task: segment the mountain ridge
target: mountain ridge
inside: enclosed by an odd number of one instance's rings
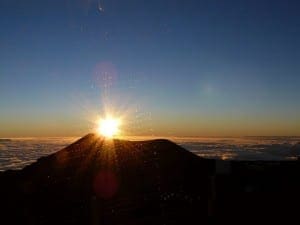
[[[65,148],[53,154],[39,159],[34,163],[19,171],[6,171],[0,173],[0,216],[8,224],[111,224],[189,224],[242,223],[251,224],[258,222],[263,222],[294,221],[297,217],[297,207],[293,207],[300,201],[300,165],[299,161],[224,161],[201,158],[170,141],[162,139],[143,141],[131,141],[116,139],[106,139],[95,134],[88,134]]]
[[[195,171],[204,170],[196,176],[208,179],[205,167],[199,162],[200,158],[172,142],[162,139],[147,141],[130,141],[114,139],[105,139],[94,134],[89,134],[65,148],[49,156],[43,157],[20,171],[12,171],[4,173],[0,178],[5,185],[1,187],[3,193],[12,193],[2,197],[3,202],[19,202],[23,206],[16,209],[13,204],[2,211],[4,215],[15,219],[11,224],[31,224],[31,217],[41,223],[40,217],[45,218],[45,224],[57,223],[72,224],[102,223],[117,224],[130,224],[134,223],[151,224],[155,221],[186,221],[187,217],[195,220],[195,210],[204,209],[202,215],[207,215],[207,201],[209,189],[202,187],[200,182],[194,180],[192,176]],[[171,193],[174,203],[167,202],[167,198],[171,198]],[[27,210],[24,217],[23,207]],[[19,216],[14,218],[11,212]],[[198,193],[202,188],[203,194]],[[77,222],[72,221],[75,217]],[[186,209],[181,208],[185,205]],[[65,212],[62,216],[61,211]]]

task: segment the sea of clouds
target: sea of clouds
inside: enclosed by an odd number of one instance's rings
[[[36,161],[40,157],[48,155],[57,151],[65,147],[75,141],[78,138],[63,138],[22,138],[4,139],[0,139],[0,171],[11,169],[20,169]]]
[[[228,160],[296,160],[298,155],[300,155],[300,137],[252,137],[230,138],[189,138],[170,137],[168,138],[181,146],[201,157]],[[30,164],[39,158],[55,152],[65,147],[79,138],[73,137],[64,138],[60,137],[58,138],[24,138],[0,139],[0,171],[3,171],[11,169],[20,169]],[[137,140],[152,139],[156,137],[132,137],[126,139]]]

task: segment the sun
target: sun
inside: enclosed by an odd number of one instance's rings
[[[103,137],[111,138],[119,134],[120,130],[119,131],[120,121],[119,119],[108,117],[110,118],[100,119],[98,122],[97,132],[101,135],[105,136]]]

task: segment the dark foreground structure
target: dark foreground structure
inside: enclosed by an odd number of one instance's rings
[[[0,196],[1,200],[0,217],[0,224],[102,224],[106,225],[122,224],[126,225],[141,224],[226,224],[230,223],[249,224],[264,222],[268,223],[282,221],[286,224],[294,219],[298,222],[298,205],[300,198],[300,164],[296,162],[231,162],[202,159],[168,140],[159,140],[136,142],[121,140],[107,140],[93,134],[89,134],[66,148],[52,155],[40,159],[36,162],[20,171],[8,171],[0,173]]]

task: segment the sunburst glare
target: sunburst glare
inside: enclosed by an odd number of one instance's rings
[[[104,119],[100,119],[98,122],[97,132],[101,135],[105,136],[103,137],[111,138],[119,134],[120,132],[119,125],[120,127],[120,119],[109,117],[108,117]]]

